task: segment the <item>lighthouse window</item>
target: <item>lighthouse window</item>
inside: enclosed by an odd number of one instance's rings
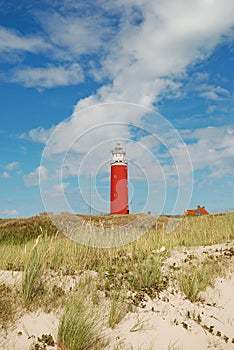
[[[114,196],[115,197],[117,197],[117,193],[115,191]]]
[[[115,173],[114,178],[117,178],[117,175]]]

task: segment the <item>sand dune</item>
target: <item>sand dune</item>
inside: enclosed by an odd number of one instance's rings
[[[169,269],[170,265],[182,266],[189,256],[201,260],[209,254],[217,255],[221,254],[232,245],[220,244],[215,246],[205,247],[199,247],[192,249],[183,249],[173,252],[166,262],[164,268],[170,275],[170,281],[168,289],[162,292],[154,299],[147,298],[144,307],[137,308],[135,312],[128,313],[114,329],[103,326],[104,334],[109,340],[106,350],[122,349],[127,350],[152,350],[196,350],[215,349],[230,350],[234,349],[234,274],[232,264],[225,278],[217,278],[214,288],[208,287],[206,291],[201,293],[201,301],[191,303],[177,287],[173,277],[174,272]],[[51,334],[55,342],[62,310],[54,310],[54,312],[47,314],[41,311],[26,313],[5,331],[1,329],[0,336],[0,350],[26,350],[35,349],[36,339],[44,334]],[[21,278],[21,272],[0,271],[0,283],[4,283],[12,287],[20,284]],[[57,348],[56,343],[55,346],[47,346],[48,350]]]

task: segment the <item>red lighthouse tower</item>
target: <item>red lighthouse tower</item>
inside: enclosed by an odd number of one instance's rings
[[[111,173],[110,194],[110,214],[129,214],[128,201],[128,174],[127,162],[125,158],[126,151],[118,140],[115,147],[112,151]]]

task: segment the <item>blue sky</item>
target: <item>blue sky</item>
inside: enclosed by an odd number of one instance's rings
[[[229,211],[234,208],[233,200],[234,190],[233,174],[234,162],[234,94],[233,90],[234,74],[234,4],[232,0],[158,0],[76,1],[72,0],[12,1],[0,1],[0,101],[1,111],[0,140],[0,186],[1,190],[0,217],[28,217],[44,211],[69,211],[79,213],[89,213],[91,195],[92,213],[109,211],[109,167],[112,149],[119,138],[126,147],[129,164],[129,192],[131,212],[180,213],[185,209],[203,205],[212,213]]]

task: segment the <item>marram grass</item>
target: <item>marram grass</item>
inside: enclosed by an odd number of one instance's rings
[[[33,298],[36,294],[40,284],[40,279],[42,274],[43,266],[44,254],[37,248],[39,247],[34,247],[31,251],[25,263],[23,272],[22,277],[22,290],[25,302],[27,304],[31,302]]]
[[[88,247],[72,241],[60,234],[59,235],[53,234],[50,240],[48,237],[42,236],[38,244],[44,251],[49,249],[49,253],[45,257],[44,261],[47,266],[55,270],[62,268],[73,271],[84,270],[93,270],[102,271],[107,269],[120,260],[122,264],[122,257],[130,257],[129,262],[141,262],[151,251],[159,249],[164,245],[168,251],[183,246],[211,245],[230,241],[234,239],[234,214],[228,214],[220,216],[194,217],[184,217],[174,231],[170,233],[166,233],[166,227],[162,227],[158,229],[154,228],[136,241],[123,247],[108,249],[101,249]],[[5,241],[1,239],[0,248],[0,254],[1,258],[0,265],[0,269],[22,269],[27,262],[32,248],[35,242],[35,233],[32,231],[32,239],[27,241],[25,244],[20,244],[19,235],[14,241],[14,236],[11,235],[11,240]],[[0,230],[0,236],[5,232]]]
[[[192,302],[198,301],[200,297],[200,292],[205,291],[208,286],[213,287],[217,277],[224,276],[227,272],[228,268],[228,264],[226,260],[222,258],[222,261],[212,260],[207,258],[201,263],[197,264],[188,266],[181,272],[178,277],[178,281],[180,288],[187,298]]]
[[[59,326],[58,333],[58,344],[61,350],[85,350],[98,349],[100,340],[100,321],[96,310],[90,301],[89,296],[86,292],[79,290],[74,293],[65,306],[64,312],[61,319]]]
[[[98,298],[97,290],[110,299],[108,326],[114,328],[126,312],[124,303],[126,299],[122,295],[126,295],[126,291],[139,292],[139,296],[145,293],[152,297],[155,297],[154,291],[158,292],[166,287],[167,283],[161,269],[163,262],[171,250],[183,247],[200,246],[222,243],[234,240],[234,214],[221,215],[223,216],[191,217],[184,217],[172,233],[166,233],[166,225],[157,225],[135,242],[118,248],[106,249],[91,248],[72,241],[60,234],[54,229],[50,233],[50,226],[41,228],[31,220],[28,228],[17,231],[17,221],[14,222],[14,231],[10,232],[10,226],[6,225],[6,232],[3,225],[0,230],[0,269],[19,270],[23,271],[22,288],[18,297],[28,305],[33,301],[37,304],[39,299],[35,298],[40,292],[40,283],[47,272],[52,270],[55,275],[76,275],[88,270],[95,270],[98,276],[96,283],[85,281],[90,290],[83,287],[71,295],[61,296],[62,303],[70,297],[64,308],[58,332],[58,342],[61,350],[95,350],[104,348],[100,344],[100,320],[92,299],[98,303]],[[215,276],[213,267],[218,270],[214,263],[205,262],[198,268],[182,271],[179,280],[180,287],[190,301],[196,301],[199,297],[199,293],[212,283]],[[14,305],[6,303],[0,305],[2,309],[2,321],[9,314],[8,318],[15,313]],[[120,298],[110,298],[113,293],[122,294]],[[158,254],[160,247],[165,247],[165,252]],[[54,294],[59,295],[62,290],[56,289]],[[41,303],[46,303],[46,298],[40,298]],[[35,238],[41,235],[36,244]],[[4,298],[6,298],[5,288],[3,290]],[[26,234],[25,239],[22,234]],[[24,219],[23,224],[27,223]],[[134,302],[138,302],[137,298]]]

